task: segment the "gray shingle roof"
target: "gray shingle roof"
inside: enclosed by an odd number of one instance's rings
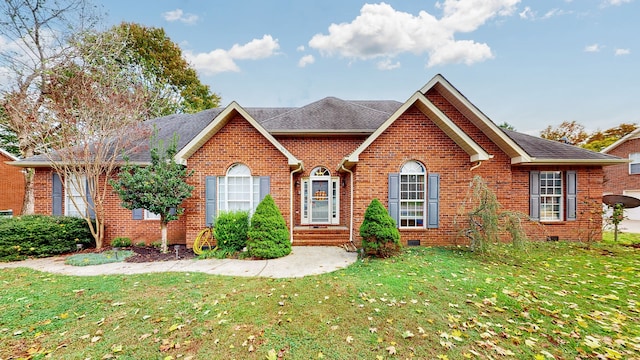
[[[532,157],[538,159],[557,159],[586,160],[616,160],[618,157],[591,151],[575,146],[555,141],[545,139],[538,137],[503,129],[504,132],[513,140],[526,152]]]

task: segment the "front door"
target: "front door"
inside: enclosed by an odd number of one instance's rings
[[[339,190],[338,186],[340,178],[332,177],[327,168],[319,167],[312,170],[310,177],[302,179],[302,187],[301,191],[302,205],[302,216],[301,220],[302,224],[339,224]]]

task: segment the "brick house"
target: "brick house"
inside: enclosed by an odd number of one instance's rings
[[[0,151],[0,179],[2,179],[0,182],[0,211],[4,214],[8,214],[17,215],[21,214],[25,191],[25,178],[22,169],[10,165],[8,164],[18,160],[15,156],[1,148]]]
[[[606,154],[613,155],[621,158],[628,159],[628,163],[623,163],[611,166],[605,168],[604,194],[621,194],[630,196],[640,198],[640,129],[636,129],[614,143],[602,150],[601,153]],[[625,215],[632,220],[640,220],[640,208],[625,209]]]
[[[603,188],[603,166],[625,162],[620,158],[499,128],[441,75],[437,75],[406,101],[348,101],[329,97],[298,108],[244,108],[234,102],[224,108],[212,109],[195,114],[178,114],[147,121],[149,126],[155,125],[161,138],[169,138],[176,132],[179,136],[177,160],[195,172],[189,181],[195,188],[191,197],[184,202],[185,212],[181,219],[169,224],[170,240],[191,246],[198,232],[210,225],[219,211],[239,209],[253,210],[267,193],[271,194],[287,222],[294,245],[315,244],[342,244],[348,241],[360,242],[358,230],[367,206],[373,198],[381,199],[398,225],[403,243],[430,245],[454,244],[457,240],[453,219],[474,175],[480,175],[491,185],[503,207],[527,213],[531,219],[527,225],[546,224],[546,235],[572,240],[580,239],[580,229],[592,227],[595,220],[587,214],[594,201],[600,205]],[[109,201],[106,237],[127,236],[135,240],[153,241],[159,238],[159,224],[152,214],[122,209],[115,193]],[[36,166],[36,209],[40,214],[70,213],[63,184],[52,172],[42,156],[16,162],[18,166]],[[148,151],[131,154],[131,162],[150,162]]]

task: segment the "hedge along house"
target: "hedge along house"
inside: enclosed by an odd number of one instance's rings
[[[427,245],[453,244],[456,240],[454,220],[474,175],[480,175],[487,181],[505,208],[529,214],[529,225],[545,223],[548,235],[571,240],[582,239],[581,231],[601,222],[591,211],[594,205],[600,206],[603,189],[603,166],[624,163],[624,159],[499,128],[443,77],[438,74],[405,102],[387,101],[347,101],[329,97],[299,108],[244,108],[234,102],[224,108],[207,110],[196,114],[179,114],[151,120],[146,123],[158,129],[160,138],[170,139],[175,132],[179,137],[177,161],[195,171],[189,181],[195,188],[191,197],[184,202],[185,212],[181,219],[169,224],[169,240],[191,246],[198,233],[207,226],[211,226],[221,211],[240,210],[253,211],[265,194],[271,194],[288,224],[294,245],[339,245],[349,241],[360,242],[358,231],[366,208],[374,197],[381,200],[397,223],[403,243]],[[36,210],[44,214],[72,214],[67,198],[84,194],[66,194],[64,183],[54,175],[42,156],[19,161],[15,165],[37,167]],[[159,238],[158,220],[144,211],[129,211],[119,207],[119,199],[114,195],[109,200],[106,237],[128,236],[135,240],[153,241]],[[131,160],[142,164],[151,162],[147,148],[131,154]],[[594,236],[601,235],[598,225]]]

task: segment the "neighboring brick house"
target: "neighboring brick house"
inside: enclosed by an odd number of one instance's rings
[[[18,160],[15,156],[1,148],[0,151],[0,212],[3,214],[8,214],[17,215],[21,214],[25,191],[25,177],[22,169],[9,165],[8,162],[13,162]]]
[[[443,77],[438,74],[405,102],[387,101],[347,101],[329,97],[299,108],[244,108],[234,102],[224,108],[207,110],[196,114],[178,114],[148,121],[149,126],[156,126],[160,138],[170,138],[175,131],[179,136],[177,160],[195,172],[189,181],[195,188],[191,197],[184,202],[185,212],[180,220],[169,224],[171,240],[191,246],[199,231],[210,225],[219,211],[238,209],[253,210],[267,193],[271,194],[287,222],[295,245],[312,244],[340,244],[350,241],[359,242],[359,229],[367,206],[374,197],[383,202],[399,226],[403,244],[450,245],[457,241],[454,219],[474,175],[480,175],[487,181],[504,207],[528,214],[531,220],[524,225],[548,224],[546,235],[572,240],[581,238],[580,231],[593,227],[594,220],[590,210],[601,203],[604,166],[622,163],[623,159],[499,128]],[[149,214],[122,209],[114,194],[109,200],[106,239],[123,236],[152,241],[159,237],[158,220],[144,220]],[[40,213],[66,213],[64,187],[41,156],[21,161],[16,165],[37,167],[36,211]],[[151,161],[147,151],[130,155],[132,161],[143,163]]]
[[[636,129],[614,143],[602,150],[601,153],[606,154],[613,155],[621,158],[628,159],[628,163],[623,163],[605,168],[604,194],[621,194],[640,198],[640,129]],[[625,210],[625,215],[632,220],[640,220],[640,208],[634,208]]]

